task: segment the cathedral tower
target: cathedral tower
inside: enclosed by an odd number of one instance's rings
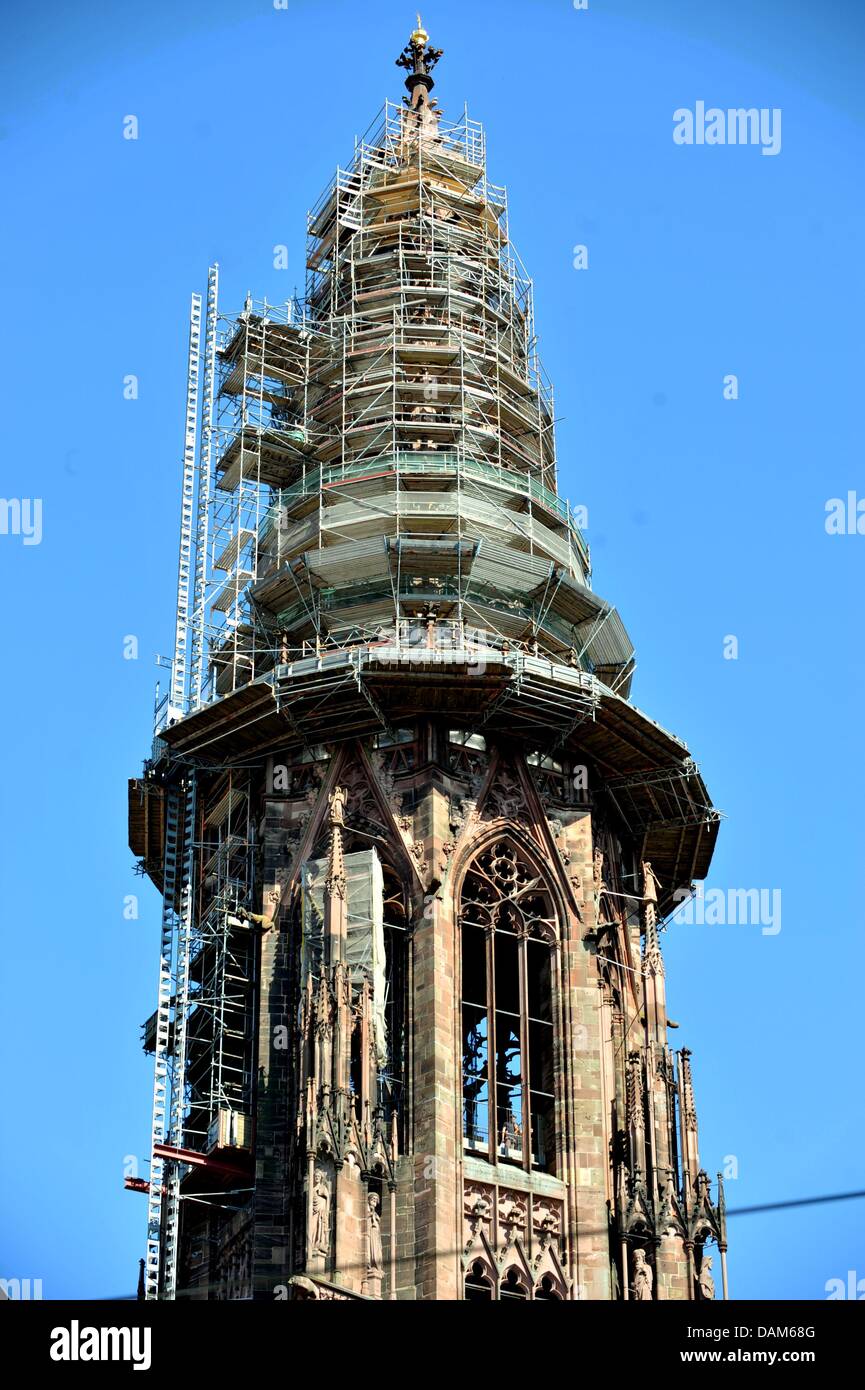
[[[709,865],[719,821],[687,747],[630,703],[633,651],[617,611],[591,588],[589,550],[557,485],[553,395],[537,355],[531,284],[509,239],[506,190],[489,182],[482,127],[439,110],[432,75],[440,57],[419,22],[400,58],[409,95],[387,107],[310,214],[306,295],[281,307],[248,299],[237,314],[220,309],[217,267],[192,303],[175,650],[169,691],[157,705],[153,752],[130,789],[130,845],[164,897],[157,1007],[144,1032],[155,1066],[151,1168],[148,1196],[147,1297],[241,1299],[684,1299],[714,1296],[709,1243],[726,1250],[723,1199],[700,1166],[689,1052],[670,1046],[660,934],[664,919]]]

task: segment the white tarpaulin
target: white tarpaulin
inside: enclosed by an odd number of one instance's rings
[[[344,855],[347,886],[347,964],[352,983],[359,987],[365,977],[370,982],[373,1008],[374,1045],[379,1065],[384,1066],[387,1056],[385,1009],[386,980],[383,923],[383,878],[381,865],[376,849]],[[303,979],[310,970],[315,978],[319,978],[323,951],[324,899],[328,859],[308,860],[303,870],[302,961]]]

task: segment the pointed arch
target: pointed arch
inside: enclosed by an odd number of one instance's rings
[[[556,1006],[563,905],[553,877],[537,850],[515,825],[501,822],[476,839],[460,865],[456,902],[461,968],[461,1032],[464,1147],[493,1161],[554,1173],[556,1168]]]
[[[465,1274],[463,1296],[466,1301],[495,1301],[495,1273],[487,1260],[477,1257],[472,1259]]]
[[[560,942],[564,934],[564,926],[568,920],[568,905],[555,866],[546,859],[535,840],[519,825],[503,817],[483,825],[482,829],[463,845],[452,867],[451,880],[455,902],[460,902],[467,873],[471,865],[498,841],[503,841],[510,845],[523,862],[542,883],[544,891],[549,894],[554,906],[555,939]]]
[[[536,936],[553,945],[558,939],[558,917],[554,898],[547,881],[547,876],[521,848],[511,833],[503,832],[478,849],[467,864],[461,887],[461,920],[489,929],[513,931],[517,936]]]
[[[502,1273],[499,1284],[499,1301],[515,1299],[529,1301],[531,1297],[531,1288],[526,1278],[525,1272],[519,1264],[514,1263],[507,1267]]]
[[[534,1301],[564,1301],[566,1297],[564,1285],[562,1281],[551,1273],[545,1273],[536,1283],[534,1291]]]

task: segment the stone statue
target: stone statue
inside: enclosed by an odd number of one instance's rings
[[[700,1298],[704,1300],[714,1300],[715,1296],[715,1286],[713,1277],[711,1271],[712,1261],[712,1257],[704,1257],[702,1261],[698,1281],[698,1290]]]
[[[558,1236],[557,1225],[555,1218],[549,1211],[545,1211],[539,1223],[539,1233],[538,1240],[541,1250],[544,1251],[551,1247],[556,1241]]]
[[[330,816],[330,823],[334,825],[345,826],[344,816],[347,798],[345,788],[337,785],[329,796]]]
[[[642,1301],[651,1301],[653,1297],[653,1273],[646,1260],[645,1252],[641,1249],[637,1249],[634,1254],[633,1264],[632,1287],[631,1295],[633,1300]]]
[[[475,1200],[471,1201],[471,1194],[467,1193],[466,1196],[470,1203],[469,1208],[466,1212],[466,1222],[469,1227],[469,1242],[466,1246],[466,1251],[470,1250],[479,1235],[484,1234],[484,1228],[490,1218],[492,1207],[490,1200],[481,1193]]]
[[[607,891],[607,886],[604,877],[604,854],[602,849],[596,848],[593,854],[593,874],[594,886],[596,897],[596,906],[599,901],[601,895]]]
[[[644,888],[644,900],[648,903],[652,903],[657,904],[659,883],[655,874],[649,861],[644,861],[642,865]]]
[[[479,1233],[483,1233],[486,1222],[490,1219],[491,1203],[484,1195],[480,1195],[470,1208],[468,1220],[470,1230],[473,1240]]]
[[[383,1269],[382,1256],[381,1221],[379,1212],[380,1202],[378,1194],[370,1191],[367,1198],[368,1209],[367,1232],[367,1271],[369,1275],[380,1275]]]
[[[329,1219],[330,1193],[324,1172],[317,1169],[314,1175],[312,1202],[312,1247],[315,1254],[327,1256],[329,1252]]]

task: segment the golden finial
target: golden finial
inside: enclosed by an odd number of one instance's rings
[[[409,41],[396,61],[397,65],[405,69],[409,75],[406,80],[406,85],[412,96],[412,105],[413,109],[419,105],[423,90],[428,94],[434,84],[431,74],[433,69],[443,55],[441,50],[427,47],[429,36],[423,25],[419,12],[417,18],[417,28],[411,33]]]

